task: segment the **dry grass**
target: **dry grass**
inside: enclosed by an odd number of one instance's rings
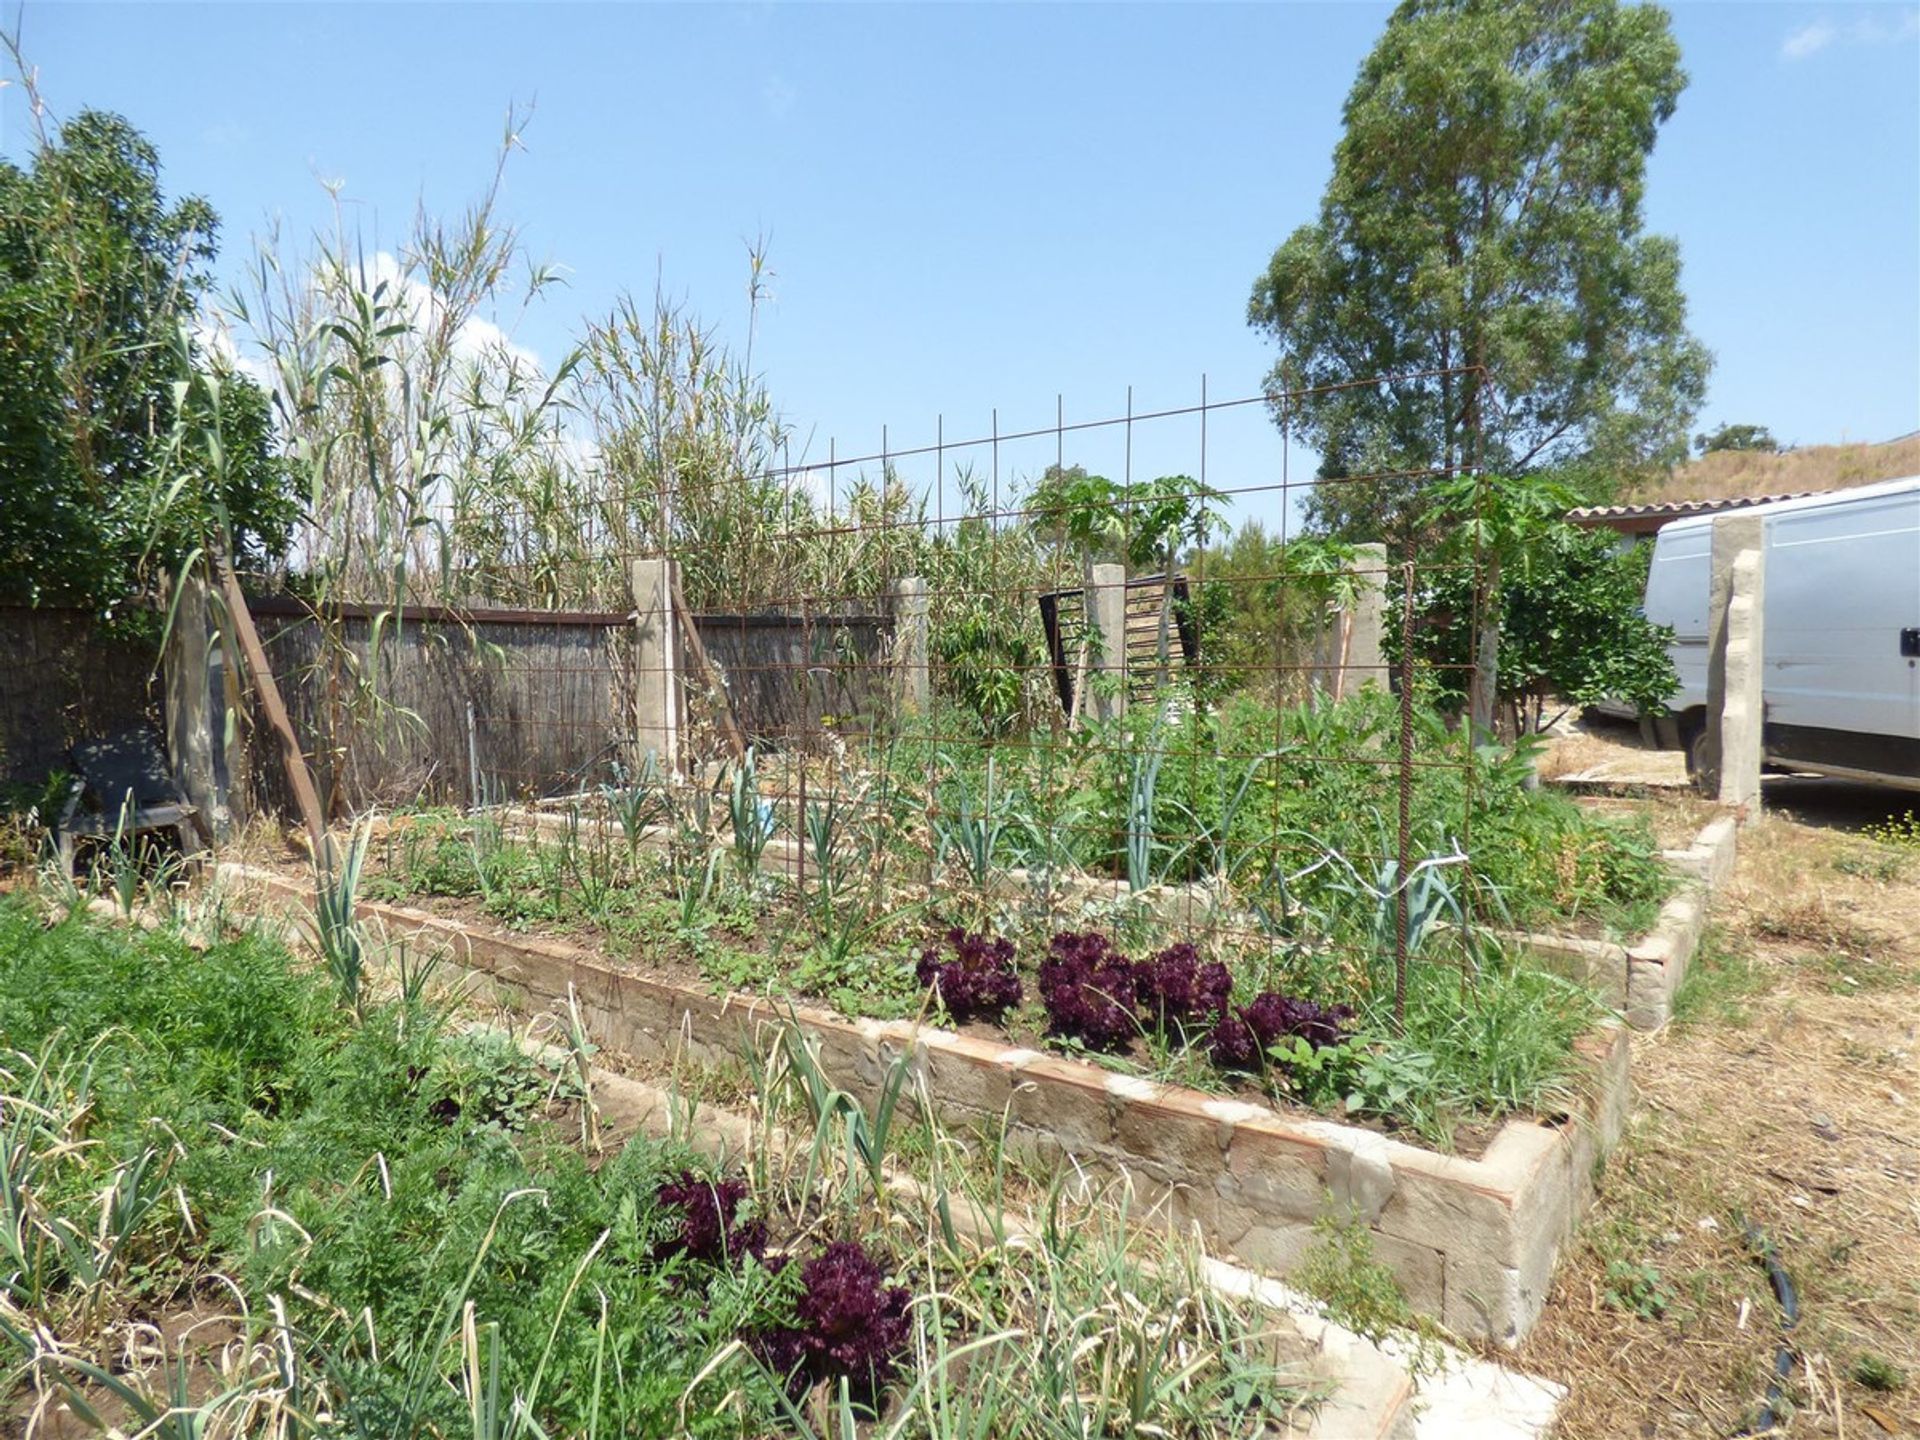
[[[1577,780],[1601,787],[1689,789],[1683,753],[1652,748],[1643,738],[1638,724],[1590,712],[1563,720],[1548,733],[1547,745],[1536,768],[1541,780]]]
[[[1636,486],[1621,497],[1624,504],[1724,498],[1834,489],[1920,474],[1920,436],[1919,432],[1890,441],[1807,446],[1775,454],[1752,452],[1717,452],[1682,465],[1667,478]]]
[[[1602,1198],[1562,1268],[1546,1318],[1518,1357],[1528,1369],[1571,1384],[1558,1440],[1629,1436],[1728,1436],[1751,1422],[1764,1394],[1779,1333],[1777,1304],[1742,1235],[1751,1222],[1774,1242],[1802,1297],[1790,1417],[1779,1434],[1802,1436],[1920,1435],[1920,927],[1920,859],[1849,835],[1770,816],[1745,832],[1740,870],[1717,906],[1722,927],[1703,952],[1677,1021],[1661,1035],[1635,1038],[1636,1121],[1604,1178]],[[1863,1356],[1906,1372],[1902,1388],[1878,1391],[1852,1377]]]

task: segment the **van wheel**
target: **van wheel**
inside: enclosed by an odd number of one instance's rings
[[[1688,778],[1698,787],[1703,783],[1706,756],[1707,727],[1704,715],[1695,714],[1683,718],[1680,727],[1680,736]]]

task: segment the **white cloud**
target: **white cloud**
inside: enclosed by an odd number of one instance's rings
[[[505,330],[491,320],[471,314],[455,330],[452,343],[454,356],[471,363],[492,355],[506,355],[524,371],[537,375],[544,373],[537,352],[513,342]],[[370,288],[384,281],[405,306],[416,330],[424,331],[432,325],[445,302],[417,277],[404,271],[398,259],[390,252],[378,251],[368,266],[367,282]]]
[[[1789,60],[1798,60],[1807,58],[1830,46],[1837,34],[1835,27],[1828,21],[1822,20],[1807,25],[1789,35],[1781,46],[1782,57]]]
[[[1780,54],[1787,62],[1804,60],[1835,46],[1858,47],[1879,47],[1911,41],[1920,36],[1920,7],[1889,8],[1867,13],[1843,27],[1826,18],[1816,20],[1794,31],[1782,42]]]

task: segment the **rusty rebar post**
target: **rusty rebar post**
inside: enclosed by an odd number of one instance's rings
[[[1404,1029],[1407,992],[1410,942],[1409,887],[1412,853],[1413,726],[1414,716],[1413,670],[1415,569],[1412,546],[1409,541],[1402,577],[1403,585],[1399,671],[1400,734],[1399,739],[1394,1015],[1397,1029]]]

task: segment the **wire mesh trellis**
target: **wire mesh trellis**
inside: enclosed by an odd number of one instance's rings
[[[552,557],[489,558],[457,607],[418,610],[380,658],[397,708],[417,722],[325,746],[360,777],[359,796],[394,803],[410,789],[476,806],[539,801],[613,823],[643,807],[669,852],[679,841],[664,817],[699,813],[715,844],[783,877],[747,901],[747,934],[814,932],[789,988],[845,998],[949,925],[1018,931],[1038,951],[1052,934],[1101,923],[1144,944],[1189,943],[1268,984],[1348,994],[1388,986],[1403,1008],[1412,954],[1475,920],[1474,750],[1456,716],[1474,658],[1436,659],[1421,645],[1419,601],[1446,572],[1478,571],[1480,556],[1452,548],[1330,547],[1305,532],[1300,511],[1316,485],[1411,493],[1449,474],[1444,464],[1330,478],[1296,475],[1286,396],[1208,397],[1193,404],[1085,420],[1002,428],[954,439],[938,417],[931,442],[805,457],[729,473],[734,456],[659,452],[644,485],[599,484],[569,525],[572,612],[474,608],[518,566],[565,567]],[[1250,517],[1265,523],[1259,536],[1229,530]],[[678,884],[673,856],[655,882]],[[640,593],[643,567],[665,587]]]

